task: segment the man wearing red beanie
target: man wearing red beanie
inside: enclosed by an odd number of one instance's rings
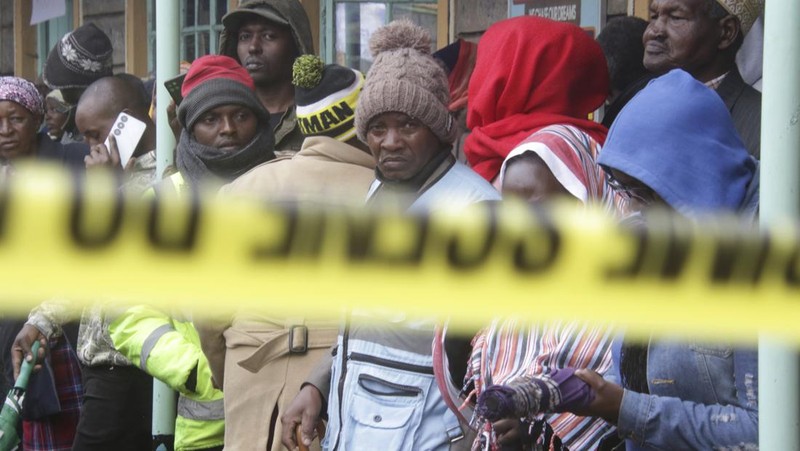
[[[226,183],[262,163],[274,158],[272,130],[268,127],[269,115],[255,94],[253,81],[247,71],[232,58],[220,55],[208,55],[195,60],[187,72],[181,91],[183,98],[177,112],[182,131],[177,147],[176,161],[179,172],[162,181],[155,189],[167,196],[171,191],[181,197],[190,188],[203,184]],[[119,314],[109,326],[109,334],[117,349],[134,364],[179,392],[178,409],[175,431],[175,451],[220,451],[225,443],[224,405],[222,392],[212,385],[213,374],[207,358],[203,355],[200,338],[192,320],[177,313],[173,315],[139,304]],[[229,449],[253,449],[246,446],[229,446]],[[160,334],[166,330],[171,332],[162,338]]]

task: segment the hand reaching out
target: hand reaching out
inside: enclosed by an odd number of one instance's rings
[[[285,447],[290,450],[298,449],[298,444],[296,436],[296,430],[299,424],[301,429],[300,434],[303,443],[306,447],[310,445],[313,439],[318,435],[321,439],[324,435],[324,426],[320,417],[323,403],[323,397],[319,390],[311,384],[307,384],[301,388],[301,390],[281,417],[282,429],[282,442]]]
[[[623,388],[616,384],[607,381],[600,375],[596,372],[590,369],[581,369],[575,371],[575,375],[591,387],[594,393],[594,399],[589,406],[574,409],[573,413],[584,416],[600,417],[613,424],[617,423],[620,409],[624,392]]]

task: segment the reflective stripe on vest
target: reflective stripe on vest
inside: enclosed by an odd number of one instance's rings
[[[223,399],[208,401],[198,401],[187,398],[184,396],[180,396],[177,405],[177,412],[179,416],[188,419],[203,421],[207,421],[220,420],[224,419],[224,403]]]
[[[163,324],[151,332],[151,334],[144,340],[141,351],[140,362],[140,367],[143,371],[147,372],[147,359],[155,346],[158,340],[165,334],[172,331],[175,331],[174,327],[170,324]]]

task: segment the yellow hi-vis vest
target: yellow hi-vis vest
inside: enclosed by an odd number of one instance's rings
[[[175,451],[197,450],[224,445],[224,408],[222,391],[213,387],[209,365],[201,349],[199,335],[191,322],[178,320],[157,309],[144,305],[138,305],[128,309],[109,325],[109,331],[115,348],[141,369],[179,392],[175,433]],[[191,372],[196,369],[197,378],[194,390],[187,388],[186,384]]]
[[[189,186],[183,176],[180,172],[176,172],[163,179],[155,185],[150,187],[143,192],[142,197],[146,199],[151,199],[155,197],[156,191],[165,188],[173,190],[177,194],[181,195]]]

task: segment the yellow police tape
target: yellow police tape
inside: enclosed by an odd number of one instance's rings
[[[213,196],[142,200],[119,197],[109,173],[90,173],[87,179],[74,178],[59,169],[41,168],[21,169],[0,196],[0,292],[4,312],[24,312],[42,300],[55,297],[73,300],[81,305],[94,301],[146,302],[169,308],[191,308],[214,316],[238,308],[257,308],[278,315],[336,317],[343,307],[384,307],[401,309],[410,315],[449,316],[455,326],[474,329],[497,315],[515,315],[535,321],[565,319],[617,324],[638,333],[686,334],[723,339],[752,339],[759,330],[800,343],[800,241],[793,223],[762,235],[728,217],[693,223],[666,215],[645,231],[626,230],[601,213],[565,206],[539,211],[517,203],[477,206],[457,214],[444,213],[421,217],[369,213],[362,210],[329,210],[220,199]]]

